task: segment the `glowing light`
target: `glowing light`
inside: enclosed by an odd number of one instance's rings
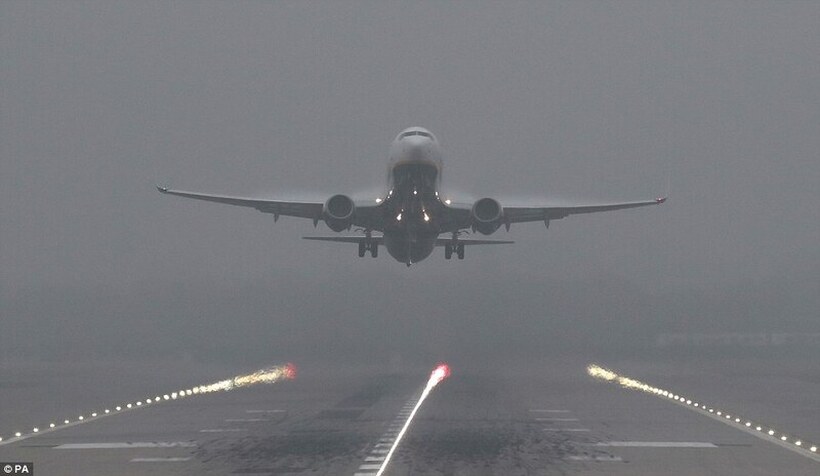
[[[91,415],[92,417],[96,417],[97,415],[97,413],[92,413]]]
[[[169,400],[170,398],[171,397],[167,394],[165,394],[164,396],[163,394],[163,399],[165,400]]]
[[[425,222],[429,222],[430,218],[425,212],[423,215],[423,218]]]
[[[67,418],[65,421],[64,419],[64,424],[69,424],[70,422]]]
[[[376,198],[376,203],[381,203],[382,201],[382,199],[380,198]]]
[[[413,195],[417,195],[418,194],[417,190],[414,189],[413,194]]]
[[[2,439],[4,438],[0,437],[0,442],[4,440]]]
[[[105,409],[104,413],[107,414],[111,413],[110,412],[110,411],[109,409]]]
[[[122,407],[120,406],[116,406],[115,409],[117,411],[121,411]]]
[[[15,432],[15,437],[20,437],[22,436],[21,432]]]
[[[131,407],[132,409],[132,404],[130,403],[129,403],[125,406],[130,409]]]
[[[381,476],[386,469],[393,454],[411,423],[417,412],[434,387],[450,375],[450,367],[445,363],[441,363],[432,371],[427,383],[422,393],[400,431],[397,435],[391,447],[385,457],[376,475]]]
[[[398,221],[401,221],[402,217],[402,213],[400,213],[396,216],[396,220]]]
[[[52,428],[53,428],[57,425],[54,423],[50,423],[49,427]]]
[[[84,420],[84,418],[82,415],[78,417],[78,421],[79,419],[80,421]]]
[[[136,404],[137,406],[141,406],[142,404],[142,402],[141,401],[137,401]]]
[[[34,427],[32,431],[35,433],[39,432],[39,429],[36,427]]]
[[[445,204],[449,205],[451,204],[451,200],[450,199],[446,199],[445,202]]]
[[[587,368],[587,372],[591,377],[618,384],[625,388],[637,390],[658,395],[661,397],[670,398],[683,404],[691,405],[693,401],[681,396],[658,388],[628,377],[620,375],[613,371],[602,367],[596,364],[590,364]],[[763,426],[759,425],[754,425],[752,421],[742,419],[736,416],[734,418],[729,414],[713,408],[709,408],[704,404],[700,404],[696,402],[693,407],[700,406],[700,410],[707,411],[725,419],[749,428],[753,427],[760,432],[766,431],[768,435],[777,438],[784,442],[789,441],[789,437],[783,433],[778,437],[774,429],[764,430]],[[794,445],[802,448],[806,446],[809,451],[816,453],[817,449],[816,445],[809,446],[799,439],[793,439]]]

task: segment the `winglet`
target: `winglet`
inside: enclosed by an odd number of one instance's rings
[[[660,198],[656,198],[655,200],[657,204],[661,204],[665,202],[666,201],[668,197],[658,197]]]
[[[167,187],[159,186],[161,185],[156,185],[157,190],[162,193],[166,193],[168,192],[168,188]]]

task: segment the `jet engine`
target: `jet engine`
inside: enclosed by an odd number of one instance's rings
[[[355,211],[355,205],[352,199],[345,195],[338,194],[329,198],[325,203],[323,207],[323,217],[325,222],[330,229],[337,232],[350,228],[352,224]]]
[[[491,234],[499,228],[502,222],[503,209],[499,202],[491,198],[482,198],[475,202],[471,210],[472,225],[473,229],[485,235]]]

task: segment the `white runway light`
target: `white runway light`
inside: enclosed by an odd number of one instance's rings
[[[587,374],[596,379],[618,384],[625,388],[644,392],[662,397],[666,395],[673,395],[673,399],[691,410],[721,421],[736,428],[801,454],[812,459],[820,460],[816,454],[817,449],[816,445],[809,445],[800,439],[796,439],[790,444],[788,435],[780,433],[779,437],[772,427],[755,423],[751,420],[744,419],[740,417],[709,408],[704,404],[692,407],[691,400],[681,397],[666,390],[651,386],[641,381],[624,376],[596,364],[590,364],[587,368]],[[765,432],[769,437],[759,434],[764,432],[764,428],[769,428]]]
[[[450,367],[445,363],[441,363],[432,371],[429,379],[419,398],[401,429],[397,435],[392,445],[386,454],[377,472],[377,476],[381,476],[387,468],[393,454],[422,404],[434,387],[450,375]]]
[[[248,374],[240,375],[221,381],[163,395],[162,399],[158,396],[136,401],[135,404],[130,403],[114,406],[116,412],[139,408],[143,408],[143,403],[147,406],[157,403],[168,401],[195,394],[202,394],[220,391],[228,391],[237,388],[261,384],[271,384],[283,380],[295,379],[296,375],[296,367],[290,363],[283,365],[265,368]],[[69,419],[63,420],[63,425],[49,424],[48,429],[37,427],[33,427],[30,433],[24,434],[20,432],[14,432],[15,441],[58,430],[62,428],[92,421],[96,419],[115,414],[106,409],[104,414],[99,414],[95,412],[90,413],[88,420],[81,414],[73,424]],[[0,438],[0,446],[11,443]]]

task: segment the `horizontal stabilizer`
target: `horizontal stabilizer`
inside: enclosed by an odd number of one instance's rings
[[[334,242],[353,243],[360,243],[367,242],[367,238],[363,236],[332,236],[328,237],[320,236],[307,236],[302,238],[307,240],[324,241]],[[369,239],[374,243],[382,244],[383,240],[382,236],[373,236]]]
[[[456,243],[467,245],[479,245],[502,244],[513,244],[515,241],[503,240],[495,240],[473,239],[458,239]],[[454,240],[450,239],[438,238],[435,244],[437,246],[444,246],[447,244],[452,244]]]

